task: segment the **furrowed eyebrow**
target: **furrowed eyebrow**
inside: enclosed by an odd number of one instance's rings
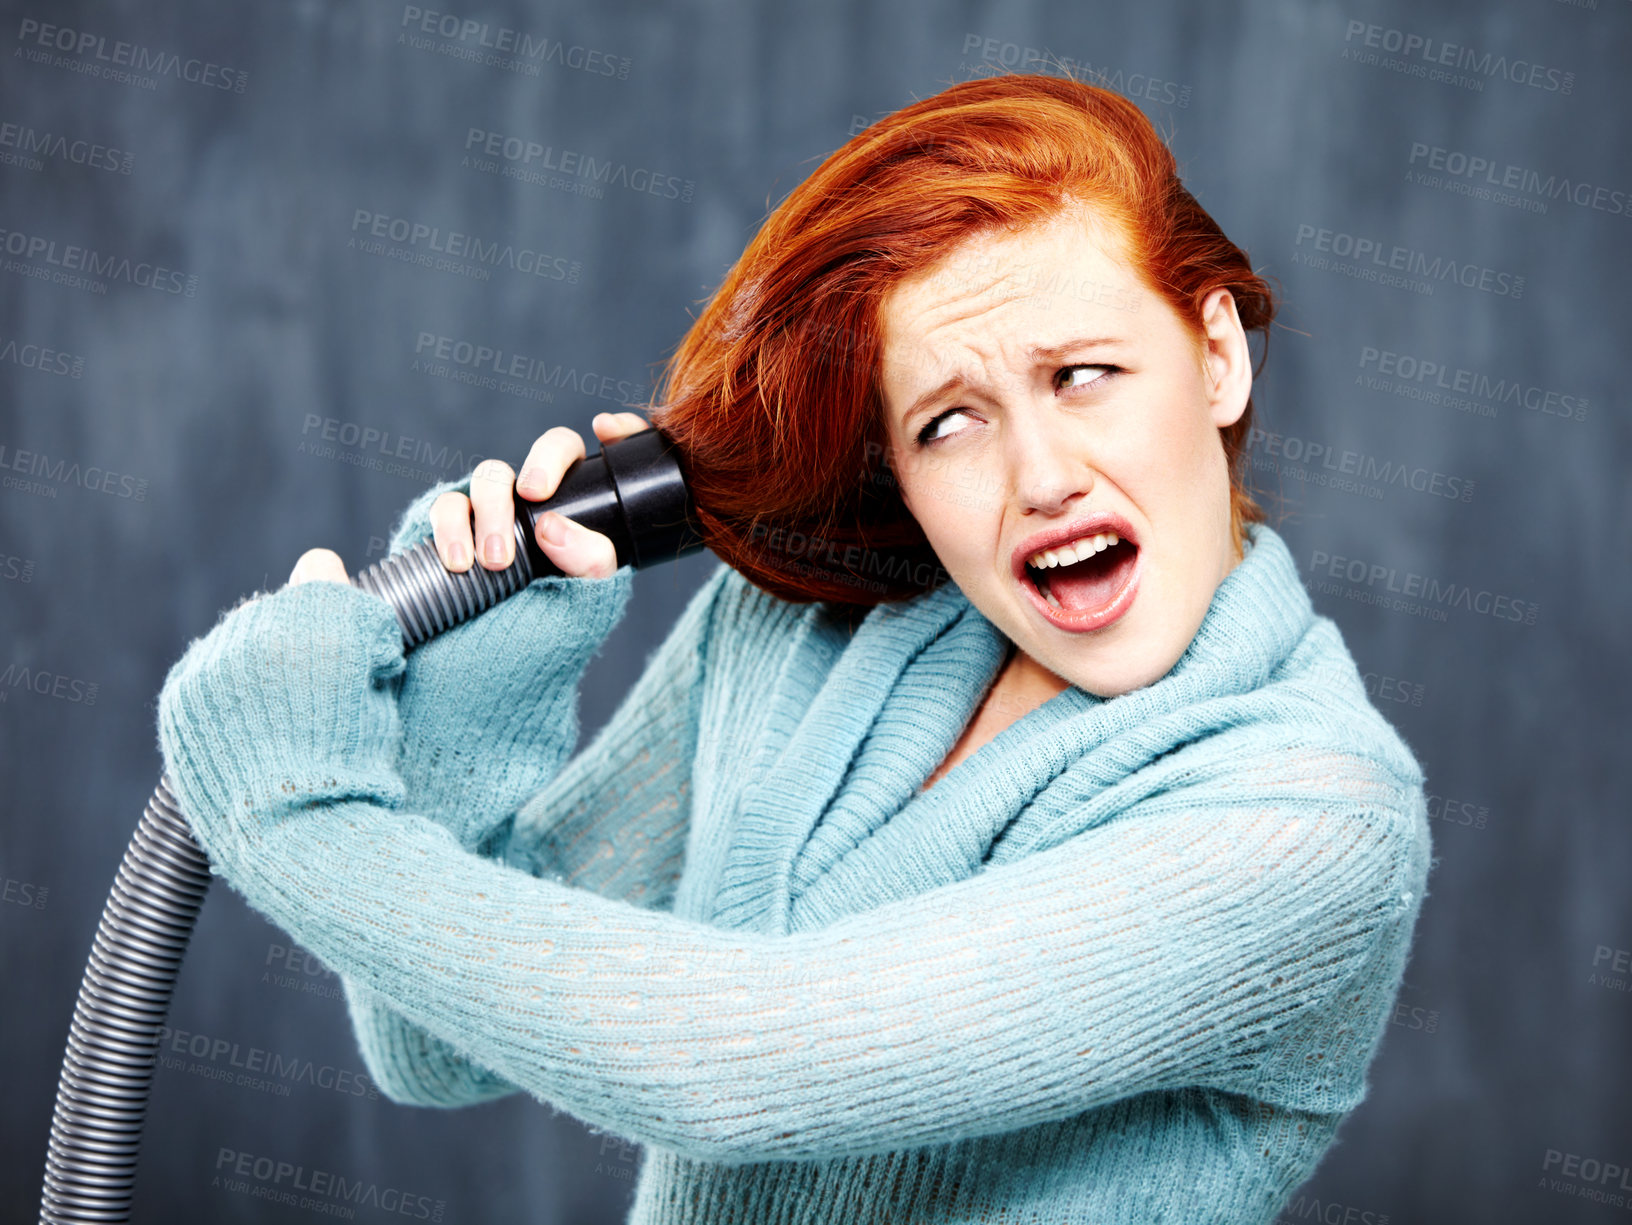
[[[1067,356],[1085,349],[1113,346],[1124,343],[1120,337],[1094,337],[1073,339],[1056,346],[1032,348],[1028,353],[1032,361],[1061,361]]]
[[[915,398],[902,417],[903,422],[909,421],[919,412],[951,392],[965,388],[968,384],[961,375],[950,377],[934,388]]]

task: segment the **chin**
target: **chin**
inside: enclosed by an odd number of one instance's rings
[[[1157,572],[1149,571],[1122,614],[1096,631],[1074,633],[1052,622],[1023,612],[1028,634],[1039,650],[1034,657],[1063,680],[1101,699],[1114,697],[1148,686],[1164,678],[1181,658],[1199,630],[1210,604],[1212,588],[1181,593],[1167,591]]]
[[[1183,654],[1184,647],[1173,648],[1168,644],[1123,648],[1107,643],[1088,650],[1104,657],[1096,662],[1086,662],[1059,674],[1064,679],[1096,697],[1108,699],[1148,686],[1164,677]]]

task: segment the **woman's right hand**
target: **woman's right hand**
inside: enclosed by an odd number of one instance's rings
[[[447,827],[467,852],[501,855],[510,817],[554,778],[578,739],[577,691],[586,665],[623,614],[633,584],[631,567],[618,568],[611,539],[556,515],[544,515],[540,527],[552,518],[567,527],[564,545],[540,537],[539,546],[563,573],[542,577],[492,608],[409,651],[397,702],[402,736],[398,770],[407,788],[404,808]],[[502,461],[487,460],[442,492],[425,491],[404,513],[389,542],[392,556],[431,540],[444,567],[463,573],[476,563],[494,571],[512,564],[516,544],[513,470]],[[536,439],[522,467],[521,495],[537,501],[554,495],[569,464],[586,453],[576,431],[558,426]],[[598,414],[591,426],[602,443],[610,442],[649,427],[639,413]],[[504,550],[495,563],[476,559],[473,544],[498,533]]]
[[[489,459],[476,466],[470,478],[470,496],[452,490],[439,496],[429,510],[436,550],[447,570],[463,573],[475,562],[495,571],[506,569],[514,560],[515,490],[528,501],[543,501],[554,494],[570,464],[587,456],[582,436],[570,428],[558,425],[537,438],[522,466],[520,478],[503,460]],[[552,511],[538,517],[536,538],[541,551],[569,577],[608,578],[619,568],[612,540]],[[598,413],[590,424],[602,445],[649,428],[649,423],[636,412]]]

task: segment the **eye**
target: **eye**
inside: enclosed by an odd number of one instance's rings
[[[1055,390],[1077,390],[1102,387],[1123,372],[1123,368],[1105,364],[1095,365],[1082,364],[1062,367],[1053,378]],[[915,441],[920,446],[932,446],[960,431],[954,431],[950,434],[940,434],[939,426],[958,415],[967,415],[969,410],[959,407],[954,407],[946,410],[930,419],[917,434]],[[1097,372],[1097,377],[1089,378],[1083,376],[1090,372]]]
[[[960,408],[952,408],[939,414],[926,423],[916,436],[916,441],[919,446],[931,445],[945,436],[936,433],[940,425],[956,416],[966,414],[967,410]]]
[[[1057,390],[1067,390],[1097,385],[1108,381],[1120,371],[1118,367],[1106,365],[1074,365],[1061,368],[1055,377],[1054,384]],[[1101,372],[1098,378],[1079,377],[1085,372]]]

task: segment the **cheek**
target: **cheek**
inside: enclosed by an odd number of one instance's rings
[[[971,566],[979,567],[982,553],[994,528],[991,516],[978,506],[970,507],[967,493],[926,468],[906,473],[897,483],[898,492],[934,550],[949,569],[967,580]]]
[[[888,467],[889,480],[893,483],[896,493],[909,510],[914,510],[914,491],[917,483],[913,474],[897,457],[892,455]]]
[[[950,494],[956,483],[954,471],[939,454],[930,449],[914,449],[903,443],[891,458],[891,473],[901,500],[921,523],[926,518],[942,522],[957,511]]]
[[[1215,497],[1218,478],[1228,481],[1220,433],[1207,417],[1204,405],[1190,402],[1184,394],[1188,387],[1148,414],[1144,427],[1120,449],[1121,471],[1131,495],[1136,487],[1151,496],[1179,504],[1209,503]]]

